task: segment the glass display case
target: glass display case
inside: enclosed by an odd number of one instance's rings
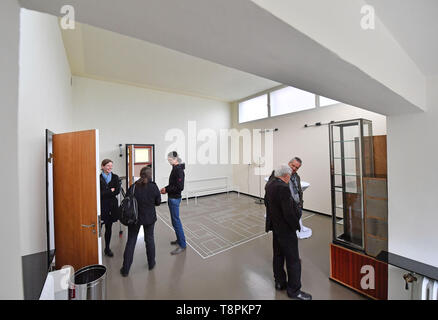
[[[333,242],[339,244],[363,251],[365,250],[365,229],[364,206],[363,177],[372,176],[374,171],[372,132],[372,122],[365,119],[352,120],[329,123],[330,155],[331,181],[332,213],[333,223]]]

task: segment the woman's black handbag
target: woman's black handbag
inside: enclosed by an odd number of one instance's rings
[[[135,193],[135,184],[134,184],[131,192],[128,192],[128,193],[121,202],[119,209],[120,219],[119,217],[120,222],[126,226],[132,225],[137,223],[138,221],[138,206],[137,201],[134,195]]]

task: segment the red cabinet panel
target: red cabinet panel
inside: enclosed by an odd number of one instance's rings
[[[387,300],[388,282],[388,265],[369,256],[334,244],[330,244],[330,278],[373,299],[383,300]]]

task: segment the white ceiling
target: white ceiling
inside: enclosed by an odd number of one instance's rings
[[[76,23],[75,30],[61,30],[71,70],[74,75],[124,83],[144,87],[153,88],[226,101],[234,101],[279,85],[279,83],[269,80],[198,58],[154,44],[84,24]]]
[[[241,70],[247,77],[251,74],[267,79],[321,95],[355,106],[386,115],[393,115],[420,111],[422,107],[405,98],[403,90],[394,90],[386,84],[384,76],[372,77],[358,66],[346,61],[336,53],[249,0],[186,0],[182,1],[168,0],[68,0],[74,8],[76,21],[121,34],[136,39],[132,45],[137,50],[126,50],[111,39],[99,34],[88,40],[84,31],[79,42],[84,48],[74,48],[67,51],[82,50],[84,73],[96,73],[113,64],[119,64],[113,73],[104,75],[109,78],[118,79],[125,77],[127,72],[136,72],[136,81],[157,81],[161,71],[152,68],[157,64],[167,65],[161,61],[165,56],[158,53],[150,58],[154,62],[148,70],[141,54],[145,40],[150,46],[161,46],[184,53],[184,62],[169,68],[172,72],[170,85],[184,91],[196,90],[201,95],[216,96],[218,92],[226,92],[223,88],[213,90],[207,85],[212,81],[217,84],[229,83],[232,91],[246,83],[231,74],[220,77],[214,72],[203,73],[204,68],[194,63],[210,61],[215,65]],[[23,7],[59,16],[64,0],[18,0]],[[249,94],[247,92],[224,98],[229,101]],[[252,84],[247,86],[259,92],[264,87],[256,88]],[[89,56],[90,51],[101,50],[93,57]],[[169,84],[158,83],[149,86],[169,86]],[[87,46],[96,46],[94,50],[87,50]],[[131,59],[137,59],[139,63],[131,64]],[[129,78],[120,80],[130,82]],[[373,65],[373,60],[366,63]]]
[[[366,0],[366,2],[374,7],[376,15],[392,34],[396,40],[405,51],[411,58],[425,76],[431,76],[438,75],[438,0]]]

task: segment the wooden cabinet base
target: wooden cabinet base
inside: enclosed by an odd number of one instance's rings
[[[338,282],[373,299],[382,300],[387,300],[388,282],[388,268],[387,264],[366,255],[343,247],[335,244],[330,244],[330,279]]]

